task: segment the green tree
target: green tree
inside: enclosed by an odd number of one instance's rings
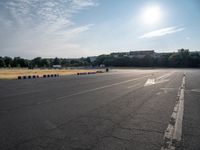
[[[200,54],[197,52],[191,52],[189,55],[188,61],[189,59],[188,63],[188,66],[191,67],[200,67]]]
[[[41,63],[42,59],[41,57],[37,57],[35,58],[30,62],[32,62],[32,66],[35,67],[42,67],[42,61]]]
[[[28,60],[26,60],[22,58],[18,57],[14,57],[13,61],[12,62],[12,67],[28,67]]]
[[[8,56],[4,57],[5,66],[7,67],[11,67],[12,65],[12,58],[10,57],[6,57]]]
[[[5,67],[5,63],[3,58],[1,56],[0,58],[0,65],[1,69],[3,67]]]
[[[177,53],[173,53],[173,54],[169,56],[168,60],[169,62],[169,66],[172,67],[180,67],[181,65],[181,58],[179,54]]]
[[[42,59],[41,62],[40,66],[41,65],[43,67],[50,67],[50,60],[48,59]]]
[[[56,57],[53,61],[53,65],[60,65],[61,63],[60,59]]]

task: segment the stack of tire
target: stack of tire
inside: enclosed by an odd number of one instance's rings
[[[46,78],[55,77],[59,77],[59,74],[46,74],[48,75],[44,75],[41,77]]]
[[[30,79],[43,78],[57,77],[59,77],[59,74],[46,74],[48,75],[44,75],[41,77],[38,75],[34,75],[22,76],[18,76],[17,80],[18,78],[19,80],[22,79]]]
[[[18,76],[18,79],[34,79],[39,78],[39,75],[30,75],[26,76]]]

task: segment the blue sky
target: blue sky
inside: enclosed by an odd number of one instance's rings
[[[142,50],[153,49],[157,52],[162,52],[175,51],[180,48],[188,48],[191,50],[200,50],[200,2],[199,0],[55,0],[0,0],[0,56],[19,56],[27,58],[33,58],[37,56],[44,57],[58,57],[69,58],[90,56],[102,54],[107,54],[112,52],[136,50]]]

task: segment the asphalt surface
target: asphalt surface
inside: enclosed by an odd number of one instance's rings
[[[164,133],[167,127],[174,108],[184,72],[186,75],[185,96],[183,122],[182,140],[179,149],[190,150],[200,150],[200,70],[190,69],[162,69],[142,70],[136,69],[134,70],[113,70],[107,73],[92,75],[68,76],[56,78],[23,80],[0,80],[0,150],[60,150],[156,150],[160,150],[162,146]]]

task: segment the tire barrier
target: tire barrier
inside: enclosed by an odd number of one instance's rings
[[[96,73],[103,73],[103,71],[96,71]]]
[[[57,77],[59,77],[59,74],[46,74],[48,75],[43,75],[43,79],[44,78]]]
[[[95,72],[85,72],[77,73],[77,75],[87,75],[88,74],[89,75],[90,74],[103,73],[105,72],[101,71],[97,71]]]
[[[88,74],[96,74],[96,72],[88,72]]]
[[[77,75],[87,75],[89,73],[85,72],[81,72],[83,73],[77,73]]]
[[[41,77],[38,75],[34,75],[22,76],[18,76],[17,78],[18,80],[25,79],[30,79],[43,78],[57,77],[59,77],[59,74],[48,74],[46,75],[42,75]]]

